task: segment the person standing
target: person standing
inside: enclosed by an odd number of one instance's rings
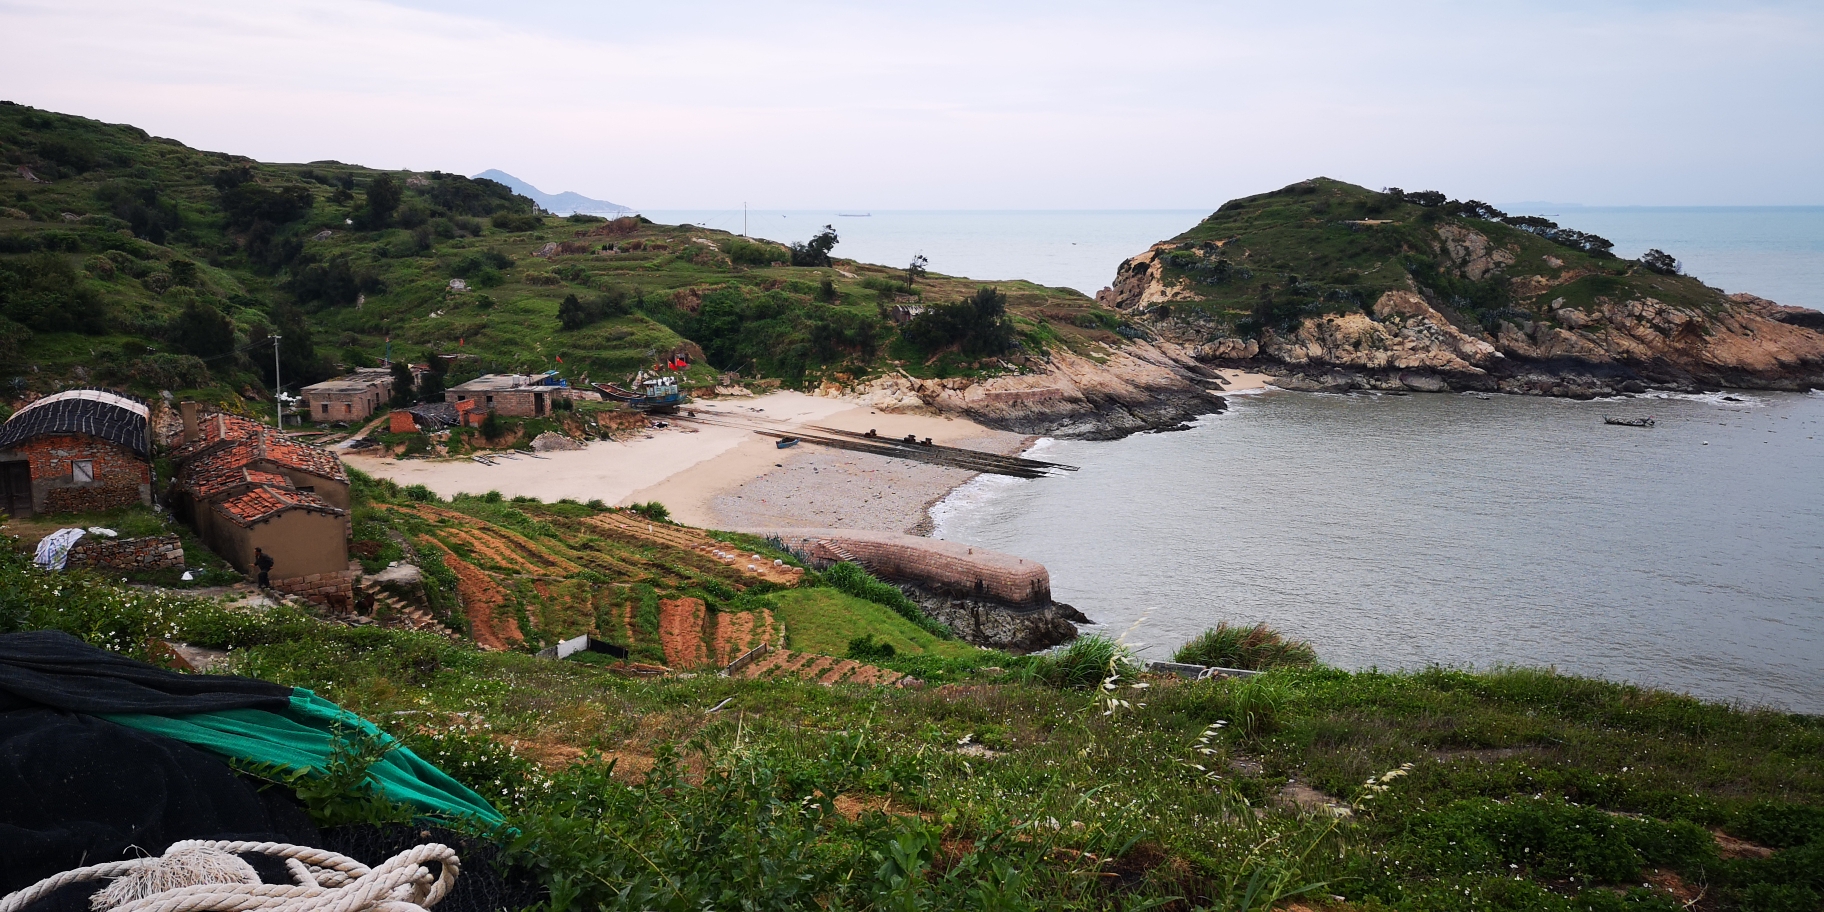
[[[261,548],[255,547],[254,552],[254,565],[258,571],[257,584],[260,589],[271,589],[269,574],[274,565],[274,559],[269,555],[265,554]]]

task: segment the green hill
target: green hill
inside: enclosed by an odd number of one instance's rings
[[[1059,344],[1087,350],[1096,341],[1119,343],[1118,320],[1072,290],[1002,282],[1011,346],[976,347],[961,323],[927,319],[924,333],[905,337],[886,311],[890,305],[959,303],[977,290],[969,280],[905,271],[835,259],[826,266],[793,266],[786,246],[694,227],[657,225],[639,218],[552,217],[499,183],[438,172],[387,172],[333,161],[278,165],[188,147],[139,129],[0,103],[0,154],[9,164],[0,199],[0,372],[18,392],[94,381],[146,393],[172,389],[237,404],[243,392],[265,399],[272,380],[272,334],[279,334],[287,389],[386,357],[421,360],[429,353],[462,354],[451,382],[489,370],[546,370],[611,379],[675,351],[697,355],[688,380],[705,384],[724,369],[801,384],[896,366],[923,376],[1003,370],[997,354],[1017,361]]]
[[[1722,292],[1692,277],[1655,271],[1646,262],[1616,258],[1608,240],[1534,217],[1513,217],[1479,201],[1455,201],[1435,192],[1377,191],[1325,178],[1315,178],[1268,193],[1232,200],[1191,229],[1170,240],[1161,260],[1165,282],[1191,290],[1183,302],[1173,301],[1172,310],[1207,314],[1233,324],[1242,334],[1287,327],[1307,316],[1361,311],[1385,292],[1419,286],[1450,306],[1466,321],[1493,332],[1501,321],[1550,319],[1549,309],[1590,307],[1599,297],[1620,300],[1649,296],[1670,305],[1715,311],[1731,305]],[[1440,228],[1462,240],[1440,242]]]

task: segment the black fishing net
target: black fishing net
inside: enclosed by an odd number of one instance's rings
[[[460,871],[451,893],[434,908],[433,912],[514,912],[544,901],[546,891],[523,871],[506,867],[500,847],[490,840],[432,826],[394,824],[335,827],[323,830],[317,847],[344,854],[371,867],[415,846],[433,842],[452,847],[460,860]]]

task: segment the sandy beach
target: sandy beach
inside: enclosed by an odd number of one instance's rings
[[[618,505],[655,500],[665,504],[679,523],[711,528],[832,525],[887,531],[914,531],[927,523],[927,507],[973,476],[972,472],[803,444],[784,450],[749,429],[676,422],[623,441],[591,441],[581,450],[504,458],[491,466],[465,459],[425,460],[344,454],[352,468],[405,485],[422,484],[441,496],[491,491],[549,501],[598,499]],[[695,406],[699,415],[752,422],[788,432],[814,424],[897,437],[912,434],[940,443],[1004,453],[1018,452],[1030,437],[992,430],[962,418],[885,414],[838,399],[781,391],[756,398],[708,401]]]

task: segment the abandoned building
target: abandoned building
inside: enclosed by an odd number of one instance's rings
[[[561,388],[550,384],[550,375],[487,374],[444,391],[447,403],[475,402],[474,408],[483,411],[491,410],[504,417],[541,417],[550,413],[553,397]]]
[[[76,389],[45,396],[20,409],[0,427],[0,506],[11,516],[55,513],[100,511],[152,501],[151,439],[147,403],[124,393],[97,389]]]
[[[274,428],[243,418],[219,413],[201,415],[195,403],[181,403],[184,441],[171,455],[178,468],[168,499],[175,515],[192,524],[203,541],[242,572],[253,574],[253,549],[258,546],[274,558],[273,586],[340,607],[352,596],[348,554],[350,493],[348,475],[331,451],[292,440]]]
[[[390,367],[358,369],[340,377],[307,386],[301,390],[309,419],[319,423],[363,421],[393,398],[395,382]],[[414,384],[422,370],[414,366]]]

